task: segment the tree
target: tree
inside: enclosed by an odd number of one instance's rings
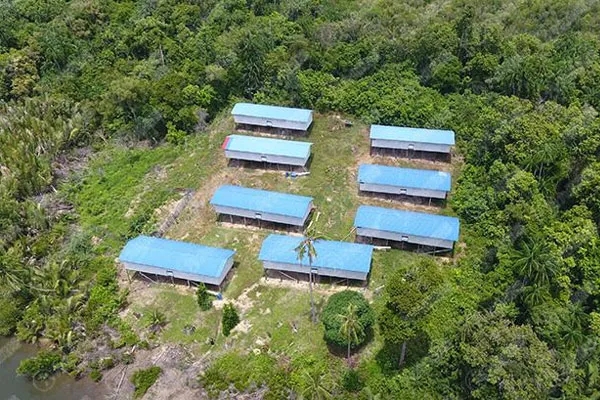
[[[229,303],[226,303],[223,310],[222,321],[222,326],[224,336],[229,336],[230,332],[240,321],[239,315],[233,305]]]
[[[407,342],[415,337],[419,329],[419,321],[427,312],[436,298],[437,289],[443,282],[443,277],[437,264],[432,260],[427,259],[423,261],[415,268],[397,271],[389,278],[385,290],[386,299],[382,310],[379,315],[379,325],[386,344],[394,346],[401,346],[401,354],[399,360],[399,367],[404,363],[406,352]]]
[[[298,261],[302,264],[306,258],[308,259],[309,271],[309,287],[311,311],[311,321],[316,324],[316,313],[313,294],[312,267],[314,259],[318,256],[314,245],[321,238],[311,231],[312,223],[311,223],[304,233],[304,237],[295,249]]]
[[[477,312],[467,320],[460,333],[460,341],[455,345],[459,355],[459,367],[465,387],[470,396],[477,399],[521,399],[548,398],[551,389],[558,379],[557,360],[546,344],[539,339],[528,325],[518,326],[509,318],[514,312],[511,306],[499,305],[491,312]]]
[[[346,339],[347,343],[347,359],[350,360],[350,350],[352,344],[357,345],[359,342],[359,336],[362,336],[364,334],[362,325],[359,319],[357,311],[357,306],[353,303],[349,303],[345,313],[341,314],[337,314],[341,322],[340,330],[340,334]]]
[[[521,243],[514,256],[513,260],[514,266],[519,274],[525,278],[528,283],[532,283],[541,286],[548,285],[550,281],[555,274],[557,269],[557,263],[553,255],[546,244],[539,238],[530,239],[526,237]]]
[[[210,295],[207,291],[205,284],[201,282],[198,285],[196,293],[197,298],[197,302],[199,306],[202,311],[206,311],[210,309],[212,306],[212,301]]]
[[[375,315],[371,307],[363,295],[355,291],[350,290],[346,290],[332,295],[328,300],[323,310],[322,316],[322,320],[325,330],[324,337],[327,343],[337,346],[343,347],[347,347],[349,357],[351,348],[355,348],[363,344],[369,336],[373,325],[375,321]]]

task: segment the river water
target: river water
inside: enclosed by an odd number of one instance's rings
[[[105,398],[100,391],[102,387],[88,379],[76,380],[67,375],[60,375],[43,382],[30,381],[23,377],[17,375],[15,371],[20,361],[35,354],[36,350],[35,346],[21,344],[15,339],[8,339],[0,337],[0,400],[92,400]]]

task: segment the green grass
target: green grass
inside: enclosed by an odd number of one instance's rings
[[[228,116],[216,119],[209,133],[190,138],[183,146],[162,145],[156,148],[127,149],[117,145],[109,146],[95,157],[85,175],[68,185],[67,192],[77,207],[82,227],[96,235],[111,254],[116,254],[128,238],[140,231],[149,232],[155,223],[155,210],[180,196],[180,188],[193,188],[197,193],[177,222],[167,233],[167,237],[236,250],[236,264],[223,291],[225,299],[237,299],[246,291],[246,309],[240,310],[243,324],[249,326],[248,332],[234,332],[231,337],[215,336],[220,323],[221,311],[214,308],[205,312],[200,311],[193,290],[164,283],[153,285],[145,295],[130,294],[130,310],[145,314],[155,309],[165,314],[169,322],[157,336],[160,341],[188,344],[193,352],[201,356],[210,350],[212,357],[221,357],[227,354],[250,354],[257,346],[257,340],[266,342],[271,350],[294,359],[309,354],[324,360],[331,370],[343,371],[345,360],[331,354],[324,342],[322,324],[311,324],[308,285],[291,288],[260,284],[264,269],[257,257],[263,240],[270,232],[265,229],[222,226],[216,222],[216,216],[208,204],[214,190],[221,184],[231,183],[313,196],[316,209],[315,228],[329,239],[353,241],[352,224],[356,209],[361,203],[394,207],[405,206],[358,195],[356,180],[358,165],[365,162],[382,162],[395,165],[409,165],[406,160],[385,159],[369,157],[368,127],[360,122],[346,128],[338,117],[327,115],[317,115],[310,136],[297,139],[313,142],[310,175],[294,179],[286,178],[283,172],[228,167],[220,146],[225,136],[233,131],[233,123]],[[409,267],[425,256],[405,251],[392,250],[375,252],[368,288],[376,307],[381,299],[380,292],[388,275],[397,269]],[[374,340],[361,350],[361,358],[367,366],[373,364],[374,355],[381,346],[381,340],[376,331]],[[142,318],[137,320],[130,311],[125,318],[138,333],[147,333]],[[314,295],[319,308],[324,305],[330,284],[321,284]],[[420,167],[452,169],[458,167],[445,165],[423,165],[416,163]],[[188,324],[197,329],[190,335],[183,332]],[[206,344],[209,337],[217,339],[214,345]],[[436,211],[446,214],[453,213],[450,209]]]

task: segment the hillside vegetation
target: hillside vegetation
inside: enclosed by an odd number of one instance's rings
[[[128,348],[162,342],[186,342],[197,357],[212,348],[205,342],[219,322],[219,310],[200,312],[193,291],[162,284],[152,286],[150,304],[127,290],[138,286],[119,283],[114,258],[128,238],[153,231],[164,213],[187,187],[196,190],[195,202],[167,234],[171,237],[237,248],[240,263],[224,293],[229,299],[253,303],[230,338],[218,337],[202,383],[212,396],[234,384],[238,391],[260,390],[269,398],[290,397],[290,392],[312,398],[478,398],[594,398],[600,396],[600,158],[600,3],[594,0],[518,1],[467,0],[423,1],[228,0],[224,1],[0,0],[0,333],[49,347],[41,359],[26,366],[43,365],[46,371],[97,372],[102,362],[89,349],[108,348],[118,361],[129,362]],[[256,253],[264,232],[218,226],[205,202],[220,183],[233,182],[313,195],[320,211],[318,229],[338,240],[348,240],[353,214],[359,201],[353,175],[358,163],[368,161],[366,130],[370,123],[453,129],[458,139],[453,165],[431,165],[453,171],[453,193],[446,207],[436,211],[461,218],[461,238],[454,259],[437,258],[401,251],[377,253],[367,293],[377,316],[372,339],[349,360],[324,344],[322,326],[310,324],[307,288],[264,286]],[[292,181],[275,172],[227,169],[218,145],[234,126],[227,115],[233,102],[240,100],[312,108],[318,112],[309,140],[315,142],[311,176]],[[318,296],[321,307],[332,288],[322,284]],[[255,353],[257,335],[271,342]],[[199,327],[191,336],[181,333],[187,323]],[[134,318],[135,312],[156,317],[153,322]],[[355,126],[346,128],[341,119],[353,120]],[[291,336],[290,325],[301,333]]]

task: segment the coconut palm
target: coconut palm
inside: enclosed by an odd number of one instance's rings
[[[347,341],[347,359],[350,360],[350,355],[351,345],[359,343],[359,336],[363,334],[363,327],[359,319],[356,305],[352,303],[349,303],[345,313],[343,314],[338,314],[338,318],[339,318],[341,322],[340,331],[341,335],[345,337]]]
[[[316,321],[316,315],[313,292],[312,269],[313,261],[317,256],[317,252],[314,246],[317,241],[323,239],[323,236],[316,232],[313,228],[313,221],[311,221],[304,232],[302,240],[295,249],[298,261],[302,264],[304,261],[305,257],[308,258],[309,272],[309,286],[311,309],[311,319],[314,324]],[[314,221],[318,221],[318,214]]]
[[[513,257],[513,262],[519,273],[529,281],[541,286],[548,284],[550,280],[555,273],[557,268],[556,262],[549,250],[542,240],[537,238],[533,239],[528,239],[522,242],[520,248]]]
[[[314,324],[316,322],[316,318],[314,301],[312,281],[312,267],[313,261],[316,257],[317,253],[314,246],[316,239],[309,235],[305,235],[303,239],[300,243],[295,249],[299,262],[302,264],[305,257],[309,258],[308,259],[309,267],[309,290],[310,294],[311,314],[311,319]]]
[[[333,394],[328,381],[329,379],[328,375],[324,374],[320,371],[316,369],[305,370],[303,375],[305,380],[305,385],[303,390],[300,395],[300,399],[323,400],[332,398]]]

